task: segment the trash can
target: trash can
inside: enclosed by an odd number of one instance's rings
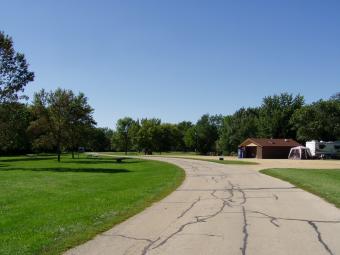
[[[238,150],[238,158],[244,158],[244,148],[243,147],[239,147]]]

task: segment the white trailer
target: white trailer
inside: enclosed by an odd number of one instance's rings
[[[318,158],[340,158],[340,141],[333,141],[327,142],[321,141],[314,140],[306,142],[306,146],[310,151],[312,156]]]

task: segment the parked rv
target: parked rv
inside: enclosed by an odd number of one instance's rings
[[[306,142],[306,146],[310,151],[312,156],[316,158],[340,158],[340,141],[330,141],[328,142],[320,141],[313,140],[311,141]]]

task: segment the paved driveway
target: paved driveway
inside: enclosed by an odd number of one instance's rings
[[[225,165],[202,161],[174,158],[158,158],[157,159],[173,163],[185,169],[187,176],[182,186],[166,198],[150,207],[141,213],[120,224],[108,231],[99,235],[92,240],[67,252],[66,254],[92,255],[149,254],[189,255],[194,254],[210,255],[229,254],[286,255],[340,254],[340,210],[329,204],[316,196],[296,188],[290,184],[256,172],[253,166],[239,166]]]

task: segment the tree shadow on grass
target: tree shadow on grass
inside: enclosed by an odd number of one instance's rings
[[[127,164],[141,163],[145,161],[139,160],[132,160],[125,161],[127,160],[123,159],[122,162],[118,162],[114,159],[115,160],[91,159],[70,159],[72,160],[66,159],[68,160],[63,160],[60,162],[65,163],[82,164],[112,164],[116,165]]]
[[[119,173],[127,173],[132,172],[132,171],[125,169],[119,169],[99,168],[68,168],[64,167],[54,168],[21,168],[14,167],[10,168],[0,169],[0,171],[34,171],[41,172],[45,171],[54,172],[61,172],[59,173],[66,172],[73,172],[78,173],[76,172],[82,173],[80,172],[89,173],[108,173],[112,174]]]
[[[37,161],[50,160],[56,157],[47,156],[49,157],[17,157],[2,159],[0,159],[0,162],[18,162],[33,161]]]

